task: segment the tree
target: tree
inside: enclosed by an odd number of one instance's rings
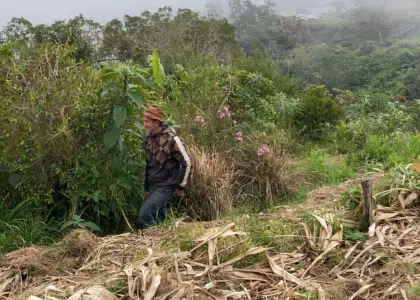
[[[32,22],[30,22],[24,18],[13,18],[8,24],[5,28],[4,32],[6,36],[7,40],[12,41],[12,42],[21,40],[26,41],[30,39],[31,35],[31,30],[33,27],[31,23]]]
[[[204,17],[188,9],[179,10],[174,17],[171,7],[163,7],[153,14],[147,11],[139,16],[125,16],[123,24],[117,20],[113,20],[105,26],[102,53],[107,56],[122,59],[131,58],[138,62],[144,62],[151,51],[158,50],[164,65],[173,66],[177,64],[188,64],[191,58],[210,55],[219,60],[227,62],[237,48],[236,44],[234,27],[224,19],[219,20],[211,17]]]
[[[5,33],[8,40],[25,42],[30,44],[39,45],[49,43],[74,46],[76,50],[74,53],[75,57],[78,61],[83,60],[97,60],[97,51],[101,42],[102,28],[100,24],[88,19],[86,19],[81,15],[67,21],[57,21],[50,26],[42,24],[42,25],[33,26],[29,21],[23,18],[15,18],[6,26]]]
[[[118,60],[122,61],[126,61],[132,57],[132,53],[134,49],[134,45],[132,40],[128,36],[123,23],[119,19],[114,19],[106,24],[103,34],[103,40],[100,51],[101,55],[105,58]]]

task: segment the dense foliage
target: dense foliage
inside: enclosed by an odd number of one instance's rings
[[[3,133],[0,138],[0,218],[5,234],[0,237],[0,252],[23,246],[26,242],[49,243],[43,236],[53,237],[72,227],[89,228],[103,234],[121,232],[133,227],[136,213],[143,199],[142,186],[144,168],[142,110],[148,104],[159,104],[168,112],[169,124],[177,129],[190,147],[195,161],[193,184],[175,212],[204,220],[217,218],[235,209],[250,210],[268,209],[279,202],[296,198],[307,185],[340,182],[359,170],[380,165],[384,168],[420,160],[420,87],[420,54],[417,39],[393,40],[393,31],[401,26],[401,18],[387,18],[386,12],[365,8],[309,21],[277,15],[272,2],[257,6],[250,1],[232,0],[230,18],[213,3],[211,16],[205,17],[189,10],[180,10],[174,14],[168,6],[155,13],[145,12],[139,16],[126,16],[123,21],[114,20],[102,25],[81,16],[49,25],[33,25],[25,19],[13,19],[5,29],[7,43],[0,48],[0,124]],[[20,235],[22,243],[9,243],[9,235]]]

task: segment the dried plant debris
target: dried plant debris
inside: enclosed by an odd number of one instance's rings
[[[253,247],[246,232],[239,230],[234,223],[212,223],[212,227],[203,225],[196,236],[186,235],[190,238],[188,251],[174,251],[175,247],[165,248],[165,241],[168,237],[164,230],[152,236],[129,234],[99,238],[82,231],[73,232],[61,242],[50,247],[34,247],[20,250],[3,256],[0,260],[0,295],[2,299],[159,299],[348,299],[418,299],[420,288],[420,193],[414,189],[405,188],[397,192],[383,193],[376,197],[391,196],[390,206],[378,206],[374,211],[374,223],[370,226],[367,240],[349,243],[343,239],[345,222],[338,222],[343,211],[337,211],[337,216],[328,215],[322,216],[312,215],[313,222],[300,222],[306,243],[305,250],[299,249],[292,253],[275,253],[271,248]],[[177,229],[188,230],[184,223]]]

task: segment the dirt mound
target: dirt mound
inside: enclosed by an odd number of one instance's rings
[[[71,257],[83,259],[91,252],[93,251],[96,245],[99,241],[97,237],[88,231],[84,230],[74,230],[64,238],[62,242],[67,255]]]
[[[157,239],[146,238],[139,235],[127,234],[102,238],[97,237],[85,230],[75,230],[68,235],[60,242],[49,247],[34,247],[18,250],[5,255],[0,258],[0,296],[5,299],[26,299],[31,295],[39,296],[50,293],[56,299],[65,299],[79,289],[87,288],[95,284],[103,285],[115,281],[119,284],[120,279],[124,273],[123,266],[148,255],[149,251],[156,248],[158,244]]]

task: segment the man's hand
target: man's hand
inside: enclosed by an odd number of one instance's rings
[[[183,197],[185,194],[184,190],[176,189],[176,191],[175,192],[178,197]]]
[[[149,192],[144,192],[144,200],[145,202],[148,198],[149,194]]]

